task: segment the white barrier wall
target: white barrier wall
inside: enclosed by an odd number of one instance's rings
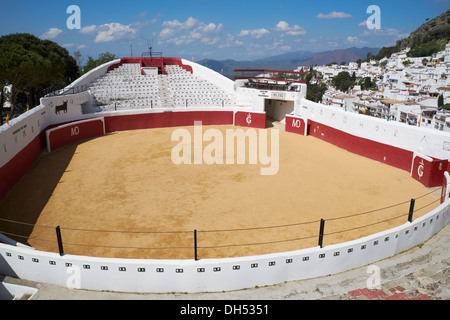
[[[354,268],[370,264],[389,257],[411,248],[425,241],[444,227],[449,221],[450,200],[448,200],[439,207],[411,223],[408,222],[401,226],[356,240],[340,244],[275,254],[225,259],[195,260],[137,260],[96,258],[66,255],[61,257],[59,254],[37,251],[30,248],[18,247],[0,243],[0,271],[7,275],[24,279],[81,289],[150,293],[183,292],[208,292],[249,288],[317,277],[338,273]]]
[[[312,102],[303,98],[300,107],[296,108],[295,115],[307,118],[311,120],[339,130],[355,136],[389,145],[395,147],[440,159],[450,159],[450,135],[445,132],[433,129],[420,128],[393,121],[388,121],[383,119],[362,115],[356,113],[346,112],[342,109]]]
[[[41,104],[46,106],[48,113],[47,112],[48,119],[51,124],[58,124],[71,121],[78,120],[82,118],[92,117],[92,115],[83,115],[81,105],[90,101],[91,97],[90,91],[86,91],[81,93],[47,98],[41,98]]]
[[[49,125],[48,114],[45,106],[41,105],[29,111],[14,119],[9,121],[10,125],[4,125],[0,127],[0,168],[4,166],[8,162],[36,138],[45,127]]]

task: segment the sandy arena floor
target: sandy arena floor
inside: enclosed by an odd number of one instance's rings
[[[353,154],[312,137],[305,137],[281,131],[279,148],[280,162],[278,175],[262,176],[259,169],[265,165],[174,165],[171,159],[171,150],[178,142],[171,142],[171,135],[175,128],[166,128],[115,133],[99,138],[66,147],[41,158],[27,174],[0,203],[0,217],[32,224],[36,227],[0,222],[0,230],[25,237],[11,237],[24,243],[29,236],[28,244],[38,249],[58,252],[54,227],[61,226],[65,254],[109,257],[159,259],[194,259],[193,230],[198,230],[198,255],[200,259],[252,255],[285,251],[317,246],[320,218],[326,219],[324,246],[350,240],[406,223],[410,199],[426,195],[430,190],[411,178],[409,173]],[[416,200],[415,219],[439,205],[440,190]],[[400,203],[404,204],[387,209],[337,220],[332,219],[388,207]],[[225,129],[237,129],[232,126],[214,126],[225,134]],[[203,131],[213,127],[204,126]],[[210,143],[203,142],[204,148]]]

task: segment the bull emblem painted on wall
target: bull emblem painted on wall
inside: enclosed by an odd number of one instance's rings
[[[59,115],[62,112],[66,113],[68,112],[67,107],[68,101],[64,102],[62,103],[64,104],[57,106],[55,106],[55,114]]]

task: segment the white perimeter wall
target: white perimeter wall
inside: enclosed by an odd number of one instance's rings
[[[420,128],[394,121],[389,121],[382,119],[350,112],[346,112],[342,109],[312,102],[303,98],[300,104],[296,104],[294,114],[298,116],[304,117],[350,134],[359,137],[389,145],[410,151],[422,154],[443,160],[450,159],[450,133],[428,128]]]
[[[229,259],[187,260],[141,260],[96,258],[54,254],[0,243],[0,273],[29,280],[88,290],[106,290],[124,292],[158,293],[175,292],[210,292],[248,288],[256,286],[279,284],[287,281],[300,280],[334,274],[365,265],[387,258],[420,244],[442,229],[449,221],[450,200],[412,223],[408,222],[401,226],[363,238],[341,244],[282,253]]]

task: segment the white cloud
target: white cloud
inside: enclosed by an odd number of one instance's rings
[[[197,29],[197,31],[201,32],[206,33],[220,32],[223,28],[223,24],[221,23],[218,25],[217,25],[213,23],[209,23],[208,25],[200,25]]]
[[[177,45],[186,45],[192,43],[194,40],[184,35],[182,36],[169,39],[165,42],[170,43]]]
[[[80,33],[84,34],[88,34],[93,33],[97,30],[97,26],[95,25],[90,25],[92,26],[87,26],[82,28],[80,31]]]
[[[292,28],[288,23],[284,21],[280,21],[276,26],[274,29],[276,31],[285,32],[285,35],[295,36],[304,35],[306,34],[306,32],[303,28],[298,25],[294,25]]]
[[[96,26],[98,25],[92,25],[84,27],[80,30],[80,33],[85,34],[92,34],[97,33],[94,43],[102,43],[133,38],[135,37],[138,31],[138,25],[123,25],[119,23],[114,22]]]
[[[207,37],[203,37],[205,38],[202,38],[201,42],[209,45],[213,45],[217,43],[220,40],[219,37],[212,38],[212,39]]]
[[[187,22],[182,23],[175,19],[175,20],[169,21],[165,21],[162,25],[164,29],[161,31],[160,36],[163,37],[167,37],[172,35],[178,31],[181,30],[190,30],[194,28],[199,22],[200,21],[192,17],[190,17],[185,21]]]
[[[94,42],[99,43],[109,42],[114,41],[132,38],[137,34],[137,30],[132,28],[130,25],[126,26],[119,23],[110,23],[102,25],[97,28],[98,33],[94,41]]]
[[[297,36],[301,35],[305,35],[306,33],[306,31],[304,29],[300,28],[298,29],[294,29],[287,32],[286,35]]]
[[[381,29],[372,29],[374,30],[366,29],[361,35],[361,36],[366,37],[379,36],[392,37],[397,40],[400,39],[408,37],[410,35],[407,33],[403,33],[400,31],[394,28],[383,28]]]
[[[145,17],[148,13],[148,11],[144,11],[142,12],[137,15],[137,19],[140,19],[138,20],[145,18]]]
[[[348,36],[346,40],[348,41],[346,42],[354,45],[360,45],[367,44],[368,42],[364,40],[362,40],[355,36],[356,37],[352,36]]]
[[[257,39],[261,38],[266,35],[270,34],[270,31],[264,28],[259,28],[261,29],[245,30],[241,30],[239,34],[237,35],[238,37],[251,36]]]
[[[57,37],[57,36],[63,32],[61,29],[55,28],[50,28],[42,35],[41,36],[42,39],[53,39]]]
[[[221,48],[226,48],[234,46],[234,45],[239,46],[243,45],[245,43],[236,39],[234,35],[228,34],[227,33],[227,37],[225,41],[218,45],[218,48],[223,49]]]
[[[168,28],[163,29],[160,33],[160,37],[165,38],[170,36],[175,33],[175,30]]]
[[[362,28],[366,28],[367,26],[367,20],[366,20],[362,21],[362,22],[358,24],[358,27]]]
[[[65,43],[67,44],[63,44],[62,47],[67,48],[74,48],[80,50],[86,48],[86,45],[82,44],[80,45],[73,43]]]
[[[275,30],[278,31],[286,31],[290,30],[289,25],[288,23],[284,21],[281,21],[276,25]]]
[[[191,31],[190,34],[191,38],[194,39],[199,39],[203,37],[203,34],[200,32],[193,30],[195,31]]]
[[[217,37],[211,37],[211,35],[218,34],[223,30],[224,26],[222,23],[217,24],[213,23],[204,23],[190,16],[184,23],[177,20],[165,21],[162,25],[162,29],[160,33],[160,37],[159,44],[163,40],[168,43],[171,43],[179,45],[191,43],[199,39],[202,43],[212,45],[217,43],[220,39]]]
[[[323,19],[337,19],[350,18],[353,16],[344,12],[338,12],[334,11],[328,14],[319,13],[316,17],[316,18]]]

